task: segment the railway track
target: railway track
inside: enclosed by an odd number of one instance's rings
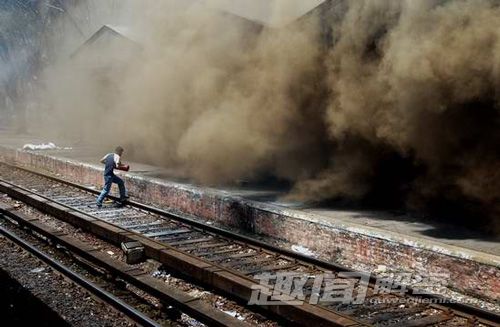
[[[170,325],[181,317],[179,313],[184,313],[191,318],[181,320],[179,325],[190,325],[190,319],[196,319],[195,326],[200,322],[210,326],[239,326],[244,327],[250,325],[213,307],[199,298],[177,289],[152,276],[140,266],[127,264],[98,250],[95,244],[75,238],[70,230],[55,229],[38,219],[38,215],[21,213],[14,207],[0,203],[0,234],[45,263],[78,285],[96,296],[141,326],[161,326],[166,323]],[[155,298],[161,306],[151,304],[150,298]],[[114,295],[109,290],[117,291],[118,295]],[[146,294],[150,299],[143,298]],[[132,286],[131,290],[126,285]]]
[[[117,244],[127,241],[139,241],[144,247],[146,256],[156,259],[181,274],[203,284],[208,285],[244,301],[251,300],[252,290],[260,288],[255,278],[265,273],[272,274],[283,272],[310,277],[305,284],[304,302],[292,306],[287,302],[295,299],[282,296],[277,300],[279,305],[262,305],[265,309],[298,325],[339,326],[360,326],[367,325],[390,326],[465,326],[498,326],[499,317],[493,313],[469,306],[455,303],[435,304],[423,301],[399,301],[413,295],[377,294],[374,290],[373,280],[366,286],[359,282],[352,286],[355,294],[365,291],[368,297],[361,305],[327,303],[319,305],[309,303],[311,296],[316,296],[313,291],[314,276],[337,275],[351,271],[343,267],[297,254],[184,217],[132,201],[120,209],[108,204],[101,209],[95,207],[95,197],[98,191],[51,176],[17,167],[0,164],[0,191],[12,197]],[[420,295],[419,298],[446,300],[432,295]]]
[[[151,319],[146,315],[100,287],[88,279],[73,271],[50,256],[41,251],[29,242],[25,240],[6,228],[0,226],[0,234],[19,246],[48,265],[72,281],[77,285],[85,289],[99,298],[104,302],[111,306],[132,320],[146,327],[157,327],[162,326]]]

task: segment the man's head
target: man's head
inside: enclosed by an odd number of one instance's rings
[[[117,146],[115,150],[115,153],[121,156],[123,154],[124,150],[121,146]]]

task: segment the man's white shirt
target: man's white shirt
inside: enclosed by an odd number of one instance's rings
[[[120,155],[119,155],[115,153],[109,153],[105,155],[101,160],[101,161],[105,161],[106,158],[111,154],[115,155],[113,157],[115,165],[115,167],[119,167],[121,163],[121,159]]]

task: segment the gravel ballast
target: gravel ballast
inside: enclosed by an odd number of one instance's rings
[[[34,257],[19,247],[0,236],[0,268],[12,279],[13,279],[27,291],[42,302],[55,313],[64,321],[71,325],[80,326],[136,326],[128,318],[101,302],[92,297],[87,291],[69,281],[59,274],[54,271],[47,265]],[[18,312],[23,312],[22,308],[18,308]],[[34,315],[32,319],[37,319]],[[9,306],[16,304],[10,303]],[[61,321],[60,325],[64,325]]]

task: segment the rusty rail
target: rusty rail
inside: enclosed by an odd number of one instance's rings
[[[16,222],[20,226],[36,232],[55,244],[62,246],[69,251],[102,269],[106,270],[112,277],[119,278],[145,292],[174,307],[201,322],[210,326],[237,326],[244,327],[249,325],[212,307],[201,300],[171,287],[151,276],[141,269],[129,266],[98,251],[68,234],[57,231],[46,225],[38,219],[14,211],[11,207],[7,207],[0,204],[0,214]],[[0,226],[0,232],[10,239],[36,255],[51,265],[56,264],[55,268],[79,282],[79,278],[72,275],[77,275],[42,253],[25,241]],[[136,321],[145,325],[157,325],[150,319],[129,307],[123,307],[137,317]],[[112,304],[117,303],[121,306],[119,299],[112,299]],[[90,290],[94,292],[94,286],[90,284]],[[116,307],[122,312],[122,306]],[[83,285],[92,283],[88,282]]]
[[[204,284],[209,285],[244,301],[249,301],[252,291],[252,286],[259,286],[253,279],[221,266],[181,251],[169,245],[155,241],[145,236],[108,223],[78,210],[68,207],[15,185],[2,181],[0,185],[0,191],[29,205],[39,210],[96,235],[110,242],[118,245],[123,242],[138,241],[144,246],[146,256],[154,259],[179,272]],[[306,303],[300,306],[282,304],[265,307],[268,311],[294,323],[302,325],[308,325],[312,323],[317,326],[361,326],[366,324],[319,306],[314,306]]]
[[[84,288],[121,312],[134,321],[144,326],[153,327],[159,327],[160,325],[150,318],[105,290],[102,289],[87,279],[64,266],[49,256],[39,250],[31,244],[10,231],[0,226],[0,234],[24,249],[44,262],[51,267],[58,271],[78,285]]]

